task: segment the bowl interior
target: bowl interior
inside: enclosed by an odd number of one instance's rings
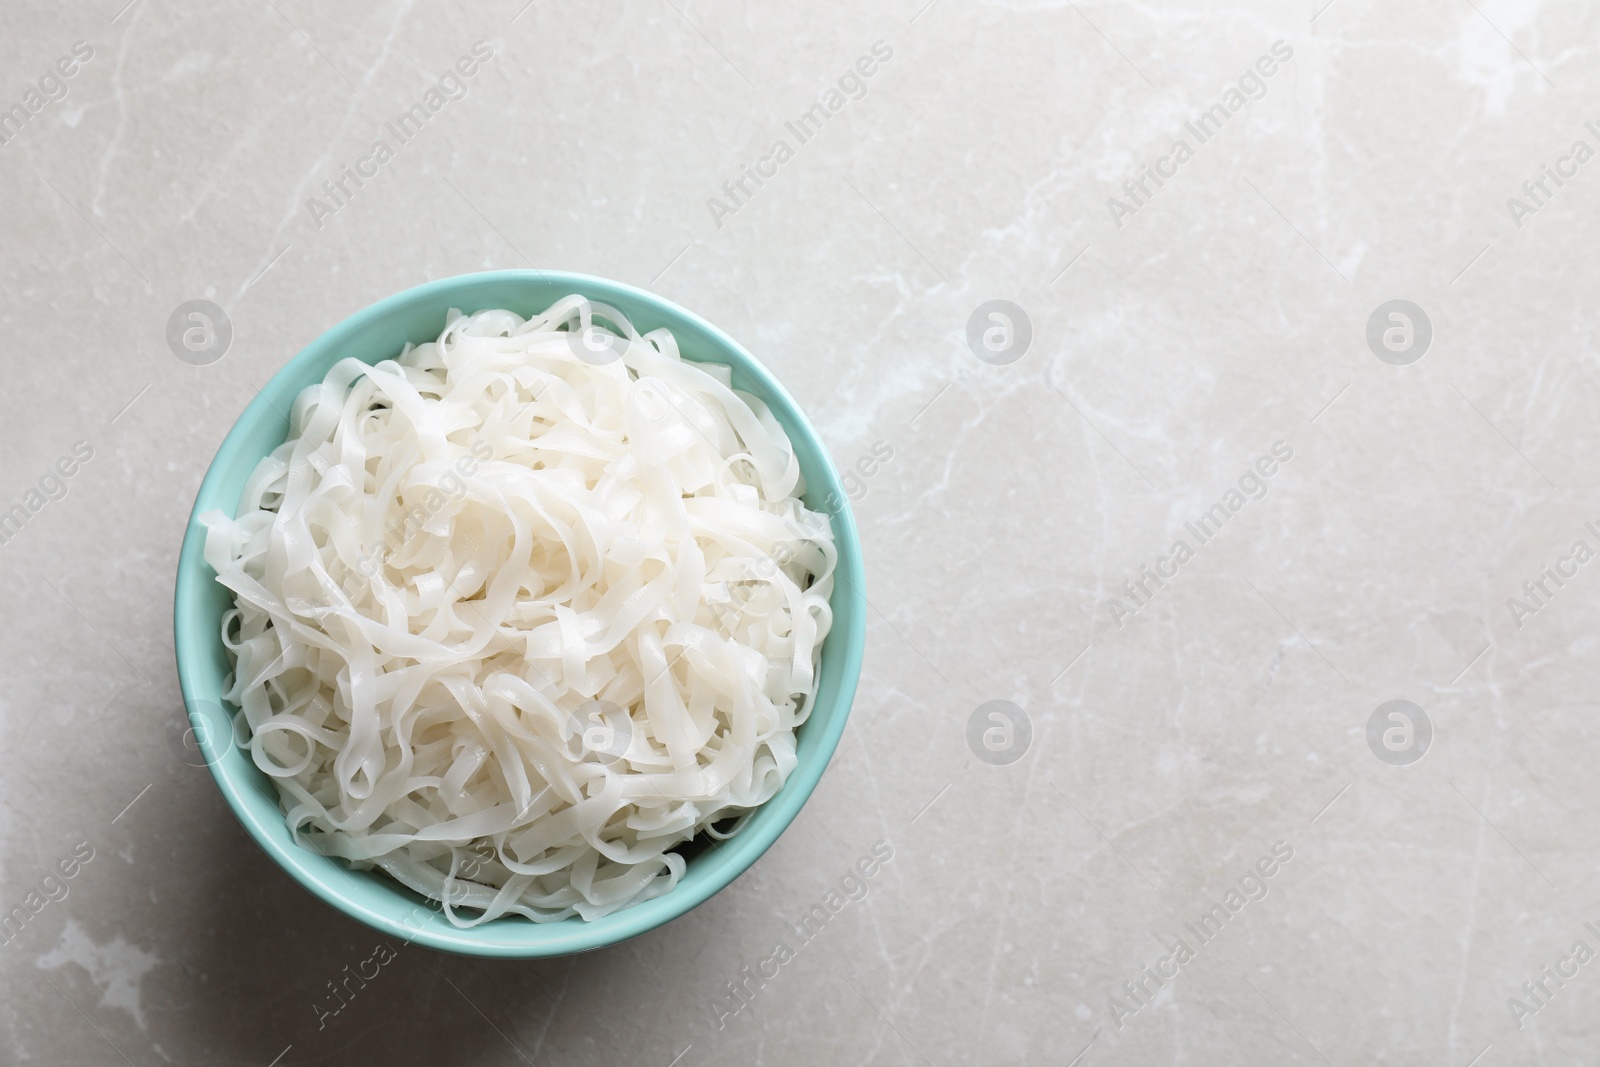
[[[577,274],[524,270],[469,275],[432,282],[388,298],[348,318],[311,343],[270,380],[227,435],[201,485],[180,554],[173,611],[180,684],[200,750],[232,809],[260,846],[300,883],[327,902],[391,936],[449,951],[500,957],[552,956],[602,947],[652,929],[701,903],[748,868],[792,821],[827,765],[845,725],[861,665],[865,620],[859,543],[847,496],[827,452],[795,403],[769,373],[727,335],[676,304],[619,283]],[[709,847],[698,838],[683,850],[688,869],[672,892],[597,920],[538,924],[514,916],[459,930],[421,896],[377,872],[359,872],[295,845],[279,808],[276,789],[232,739],[231,708],[220,700],[230,665],[219,636],[220,621],[232,598],[203,559],[204,530],[194,517],[215,507],[234,515],[244,482],[260,460],[287,437],[290,406],[302,388],[320,380],[339,358],[354,357],[370,364],[398,355],[404,345],[437,339],[449,309],[508,308],[526,316],[573,292],[616,307],[642,332],[665,326],[673,332],[685,359],[731,366],[734,386],[763,399],[789,434],[805,477],[807,506],[831,514],[839,556],[832,630],[823,645],[817,694],[810,717],[798,732],[798,765],[780,793],[750,816],[737,836]]]

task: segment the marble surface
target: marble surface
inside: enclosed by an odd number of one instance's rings
[[[1083,1064],[1588,1064],[1600,1057],[1600,785],[1594,672],[1600,617],[1600,477],[1589,457],[1600,421],[1600,340],[1589,316],[1600,188],[1600,11],[1574,0],[1261,0],[1237,5],[1064,2],[765,5],[679,1],[609,4],[94,3],[8,3],[0,36],[0,152],[0,321],[9,340],[0,406],[0,512],[24,508],[0,549],[0,901],[28,919],[0,948],[0,1062],[7,1064]],[[607,951],[542,963],[480,962],[407,947],[339,1011],[325,1015],[329,984],[374,956],[377,937],[301,891],[257,850],[179,745],[170,624],[174,562],[191,501],[216,445],[256,389],[301,346],[350,311],[428,278],[532,263],[646,285],[718,322],[765,361],[811,414],[841,466],[889,450],[855,485],[873,604],[863,685],[837,758],[807,808],[748,878],[670,926]],[[198,299],[223,308],[233,335],[220,359],[177,358],[165,335],[175,308]],[[769,962],[795,921],[837,888],[856,891],[775,973]],[[862,887],[844,880],[875,846],[893,854]],[[420,102],[428,119],[399,138],[389,126]]]

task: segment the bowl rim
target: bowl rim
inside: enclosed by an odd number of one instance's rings
[[[308,342],[261,387],[228,429],[197,490],[178,557],[173,604],[174,653],[181,694],[200,752],[227,804],[256,844],[299,884],[326,903],[370,927],[400,940],[463,955],[503,958],[543,958],[593,950],[628,940],[684,915],[736,880],[788,829],[831,762],[851,711],[864,655],[866,604],[861,546],[849,500],[831,456],[805,412],[770,371],[727,333],[677,303],[627,283],[575,272],[526,268],[474,272],[432,280],[395,293],[352,313]],[[671,330],[685,324],[714,342],[704,362],[724,364],[761,385],[759,391],[771,407],[783,407],[785,432],[804,437],[819,469],[804,471],[812,488],[830,493],[839,506],[829,512],[839,556],[836,585],[830,598],[838,643],[826,647],[830,666],[840,674],[835,715],[821,723],[813,710],[807,721],[824,728],[809,759],[798,762],[780,791],[759,809],[765,818],[713,848],[724,858],[711,875],[687,890],[681,881],[671,891],[599,919],[537,923],[510,916],[466,929],[410,924],[416,911],[438,912],[420,901],[401,919],[336,887],[330,870],[355,885],[358,876],[336,861],[273,835],[284,828],[280,809],[275,827],[245,800],[261,771],[226,760],[227,749],[196,708],[203,701],[221,701],[203,693],[202,661],[216,646],[198,647],[204,633],[184,623],[216,578],[203,556],[205,529],[197,520],[203,510],[237,508],[237,497],[229,498],[223,460],[245,447],[252,427],[272,415],[270,393],[307,374],[332,348],[418,301],[437,300],[444,291],[551,281],[598,302],[615,304],[614,296],[647,308]],[[499,928],[538,933],[528,940],[510,944],[483,936]],[[847,615],[855,624],[847,628],[837,625]],[[622,307],[631,320],[638,312]]]

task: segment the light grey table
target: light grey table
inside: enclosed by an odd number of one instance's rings
[[[0,908],[26,915],[0,946],[0,1062],[50,1064],[1193,1064],[1579,1064],[1600,1056],[1597,715],[1600,344],[1592,314],[1600,180],[1600,11],[1565,2],[1306,0],[1180,7],[1116,2],[749,6],[733,3],[389,5],[11,2],[0,19],[0,320],[6,340],[0,406]],[[313,900],[261,855],[181,748],[169,626],[173,566],[193,495],[217,443],[260,384],[323,328],[380,297],[433,277],[532,263],[646,285],[716,321],[761,357],[809,410],[841,467],[887,451],[855,485],[873,604],[863,685],[836,761],[800,819],[745,880],[680,921],[616,949],[550,963],[484,963],[407,947],[335,1014],[328,987],[375,954],[376,935]],[[192,299],[221,306],[233,334],[221,359],[180,361],[165,339],[169,316]],[[809,939],[789,931],[876,846],[893,857]]]

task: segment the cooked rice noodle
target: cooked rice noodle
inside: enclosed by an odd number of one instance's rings
[[[699,834],[715,839],[777,792],[796,765],[796,730],[809,714],[837,559],[828,518],[800,502],[804,486],[789,438],[759,399],[733,390],[727,367],[683,361],[665,328],[641,336],[617,310],[570,295],[528,321],[509,311],[452,312],[440,338],[372,366],[346,357],[295,400],[289,437],[248,478],[235,517],[207,512],[205,558],[236,599],[221,628],[235,667],[227,697],[255,765],[272,778],[297,841],[359,869],[377,868],[437,902],[459,927],[515,913],[536,921],[599,917],[671,890],[686,868],[675,849]]]

